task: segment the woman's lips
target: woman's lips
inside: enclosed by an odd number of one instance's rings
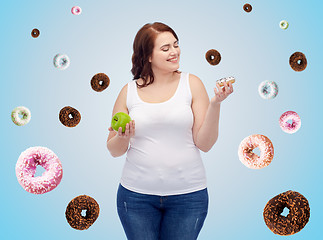
[[[176,63],[178,59],[179,58],[176,57],[166,60],[169,61],[173,63]]]

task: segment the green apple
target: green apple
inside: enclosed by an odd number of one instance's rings
[[[125,131],[126,124],[130,122],[131,121],[131,117],[127,114],[123,112],[118,112],[112,117],[111,126],[115,131],[118,131],[119,127],[122,127],[122,132],[126,132]]]

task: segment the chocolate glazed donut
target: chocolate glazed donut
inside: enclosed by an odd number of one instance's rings
[[[289,63],[291,67],[294,71],[304,71],[307,66],[307,60],[304,54],[300,52],[295,52],[290,56]]]
[[[215,49],[211,49],[207,51],[205,57],[208,62],[212,65],[217,65],[221,61],[221,57],[220,53],[216,50]]]
[[[79,230],[84,230],[89,228],[96,220],[98,218],[100,209],[98,203],[93,198],[86,195],[81,195],[77,197],[76,197],[70,201],[66,209],[65,215],[68,222],[72,228]],[[86,210],[86,215],[82,216],[82,210]]]
[[[303,229],[309,220],[310,215],[310,211],[309,204],[306,198],[298,192],[289,190],[276,196],[269,201],[265,206],[263,214],[264,220],[268,228],[274,233],[280,235],[291,235],[296,233]],[[289,209],[289,213],[286,217],[281,214],[285,207]]]
[[[109,78],[106,74],[102,73],[98,73],[92,77],[91,81],[91,85],[92,89],[98,92],[100,92],[104,90],[108,87],[110,83],[110,79]]]
[[[59,116],[59,119],[64,126],[71,127],[75,127],[79,123],[81,119],[81,115],[78,110],[69,106],[67,106],[63,108],[60,110]]]
[[[253,11],[252,10],[252,6],[249,4],[245,4],[243,7],[244,11],[249,12]]]
[[[31,35],[33,38],[37,38],[40,34],[40,31],[39,30],[35,28],[35,29],[32,30]]]

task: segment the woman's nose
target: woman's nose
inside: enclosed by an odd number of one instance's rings
[[[177,53],[177,49],[173,47],[171,47],[170,50],[170,54],[172,55],[176,55]]]

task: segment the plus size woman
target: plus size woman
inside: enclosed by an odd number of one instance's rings
[[[210,100],[203,83],[198,77],[187,72],[179,72],[180,51],[179,40],[173,29],[162,23],[156,22],[152,24],[145,24],[137,33],[133,44],[132,67],[133,80],[127,83],[121,90],[116,100],[112,114],[123,112],[129,114],[132,120],[127,126],[123,134],[121,126],[118,131],[114,131],[110,126],[107,147],[112,157],[120,157],[126,153],[125,162],[117,194],[117,211],[128,240],[193,240],[197,239],[207,214],[208,208],[208,194],[205,170],[201,156],[199,151],[208,152],[216,142],[218,135],[220,106],[222,101],[233,92],[232,83],[226,84],[221,88],[218,84],[214,89],[214,95]]]

